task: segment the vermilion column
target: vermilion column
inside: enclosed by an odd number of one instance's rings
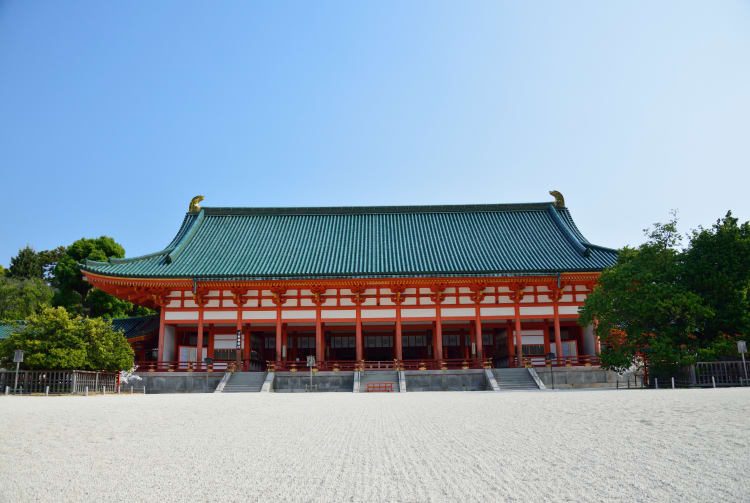
[[[248,367],[251,353],[251,334],[250,327],[251,326],[247,325],[243,328],[239,329],[243,330],[244,338],[244,348],[243,359],[248,361]]]
[[[196,347],[196,362],[202,362],[203,337],[204,319],[204,310],[201,305],[199,308],[199,314],[198,327]]]
[[[520,314],[520,309],[517,303],[515,306],[515,323],[517,354],[518,362],[519,366],[523,366],[523,359],[522,338],[522,334]]]
[[[214,359],[215,334],[215,328],[213,325],[209,325],[208,345],[207,352],[207,357]]]
[[[320,306],[316,310],[316,364],[318,364],[324,360],[324,344]]]
[[[276,336],[275,340],[276,344],[276,361],[282,361],[282,329],[281,312],[281,308],[279,307],[277,308],[276,331]]]
[[[483,358],[483,351],[482,330],[482,326],[480,316],[480,309],[479,305],[475,306],[476,311],[475,318],[475,339],[477,355],[479,359]]]
[[[435,359],[439,361],[443,359],[442,328],[440,308],[439,303],[436,308],[435,333],[435,343],[434,341],[435,348],[434,355]]]
[[[158,361],[164,361],[164,348],[165,326],[165,305],[160,306],[160,320],[158,340]]]
[[[359,305],[357,305],[356,310],[355,333],[356,361],[361,361],[364,359],[363,350],[363,339],[362,332],[361,313],[361,309]]]
[[[401,311],[401,309],[397,304],[396,309],[395,336],[394,344],[395,344],[395,356],[398,361],[403,360],[402,341]]]
[[[556,300],[553,307],[554,311],[554,330],[556,350],[556,356],[558,359],[563,357],[561,336],[560,325],[560,321],[557,301]]]

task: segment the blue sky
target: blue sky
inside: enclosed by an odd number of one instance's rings
[[[730,209],[743,220],[750,219],[750,3],[737,1],[397,2],[108,2],[0,1],[0,176],[3,216],[0,220],[0,264],[5,265],[23,245],[46,249],[86,236],[113,235],[131,256],[161,250],[176,232],[192,195],[204,194],[206,206],[292,206],[480,203],[550,201],[549,189],[560,190],[584,234],[594,243],[615,247],[642,242],[642,229],[678,208],[683,230],[711,223]]]

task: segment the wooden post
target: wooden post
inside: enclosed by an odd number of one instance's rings
[[[516,342],[516,350],[518,362],[519,367],[523,367],[523,365],[522,333],[520,314],[520,309],[518,303],[516,303],[515,308],[515,320]]]
[[[483,352],[482,329],[482,325],[480,317],[480,308],[478,304],[475,307],[476,311],[474,325],[475,332],[476,354],[476,358],[483,359]]]
[[[360,362],[364,359],[362,326],[361,319],[361,309],[359,303],[357,303],[356,310],[355,333],[356,361]]]
[[[554,312],[554,329],[556,350],[556,354],[558,361],[563,357],[562,343],[561,339],[560,322],[558,307],[558,302],[556,299],[553,306]]]
[[[276,349],[276,353],[275,357],[277,361],[282,361],[282,331],[281,310],[281,306],[277,307],[276,332],[275,341]]]
[[[165,327],[165,307],[163,304],[160,308],[160,319],[158,339],[158,361],[164,361],[164,349]]]
[[[321,318],[321,309],[319,305],[316,310],[316,320],[315,324],[316,334],[316,364],[319,365],[324,359],[324,341]]]
[[[401,315],[401,309],[399,304],[396,307],[395,338],[394,340],[395,350],[395,355],[396,359],[400,361],[403,360],[402,336]]]
[[[438,303],[436,306],[436,319],[434,323],[435,330],[434,345],[434,359],[440,362],[443,358],[442,329],[442,325],[440,313],[440,306]]]
[[[207,357],[213,359],[214,357],[215,335],[215,328],[212,323],[209,327],[208,344],[207,353]]]
[[[196,362],[202,362],[203,336],[204,314],[204,310],[202,304],[199,307],[199,312],[198,327],[196,347]]]

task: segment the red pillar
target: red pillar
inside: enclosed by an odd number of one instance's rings
[[[204,317],[204,311],[202,305],[199,309],[199,314],[198,327],[196,347],[196,362],[202,362],[203,336],[203,331],[204,325],[203,321]]]
[[[395,358],[400,361],[403,359],[402,342],[401,310],[399,305],[396,308],[395,337],[394,343],[395,347]]]
[[[545,355],[549,353],[550,353],[550,348],[549,325],[547,321],[545,319],[544,324],[545,322],[544,329],[544,347]]]
[[[483,356],[482,326],[480,316],[480,309],[478,305],[476,306],[475,323],[475,328],[476,357],[482,360]]]
[[[556,300],[553,306],[554,312],[554,330],[556,350],[556,355],[558,359],[563,357],[562,345],[561,336],[560,325],[560,321],[557,302]]]
[[[443,359],[442,330],[441,313],[440,306],[438,303],[436,306],[435,335],[434,350],[434,358],[439,361]]]
[[[321,312],[319,306],[316,310],[316,320],[315,324],[316,330],[316,364],[318,364],[324,360],[324,342],[322,326],[321,317]]]
[[[355,335],[356,359],[358,362],[364,360],[363,347],[363,340],[361,318],[361,310],[358,304],[356,310]]]
[[[276,345],[276,352],[275,357],[277,361],[282,361],[282,332],[281,311],[281,307],[277,308],[276,331],[275,341]]]
[[[158,361],[164,361],[164,348],[165,326],[165,306],[163,305],[160,309],[160,320],[158,340]]]
[[[209,325],[208,345],[207,352],[207,357],[213,359],[214,357],[215,333],[215,328],[213,325]]]
[[[243,358],[247,363],[247,370],[250,370],[250,366],[251,344],[251,334],[249,326],[245,326],[244,329],[242,328],[244,336],[244,345]]]
[[[523,366],[523,360],[522,337],[522,332],[520,314],[520,309],[517,303],[515,306],[515,320],[516,342],[516,349],[518,361],[518,366]]]

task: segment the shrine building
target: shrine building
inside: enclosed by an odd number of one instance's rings
[[[602,269],[616,263],[617,251],[590,243],[577,228],[560,194],[553,191],[556,201],[539,203],[420,206],[277,208],[198,207],[201,197],[195,197],[174,238],[164,249],[146,255],[103,262],[88,261],[80,267],[88,283],[121,299],[158,310],[160,316],[137,338],[137,364],[143,368],[198,371],[238,364],[242,370],[294,370],[305,367],[307,356],[314,356],[316,370],[393,369],[436,369],[528,366],[545,362],[545,355],[553,354],[552,365],[596,365],[600,347],[591,327],[580,327],[577,322],[579,308],[592,290]]]

